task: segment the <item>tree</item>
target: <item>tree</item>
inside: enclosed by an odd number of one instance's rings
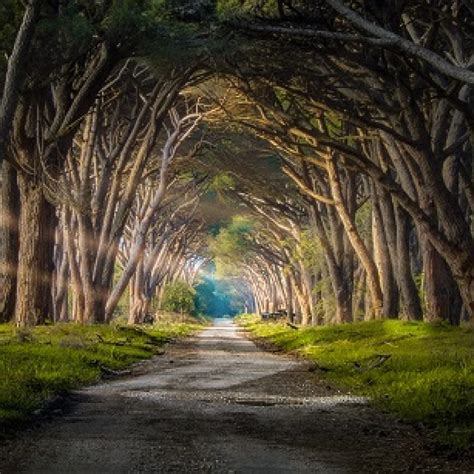
[[[11,147],[16,165],[20,170],[18,177],[21,205],[16,307],[15,314],[18,325],[36,324],[51,315],[51,294],[53,266],[54,236],[57,223],[54,205],[54,190],[65,166],[65,160],[83,118],[94,102],[100,89],[104,86],[111,72],[123,58],[133,51],[143,29],[143,5],[132,5],[124,0],[102,6],[98,4],[91,8],[84,8],[81,2],[69,2],[66,8],[58,4],[43,5],[42,20],[38,26],[30,47],[24,73],[29,79],[24,86],[14,114],[11,136]]]
[[[190,285],[182,281],[178,281],[165,287],[162,304],[163,309],[174,312],[178,312],[182,314],[186,313],[190,314],[194,309],[194,300],[196,292]]]
[[[425,3],[429,7],[430,21],[424,21],[421,2],[393,2],[388,9],[381,9],[368,0],[350,8],[338,0],[329,0],[319,5],[303,1],[289,6],[283,2],[219,2],[221,9],[227,7],[227,25],[248,33],[239,47],[246,54],[239,57],[240,64],[233,63],[241,78],[240,91],[247,95],[247,103],[259,103],[249,127],[281,151],[287,160],[295,162],[298,173],[302,159],[313,173],[316,168],[324,169],[325,157],[332,154],[337,156],[336,170],[350,170],[366,176],[374,201],[374,250],[381,257],[388,252],[391,260],[376,264],[383,296],[383,313],[387,315],[395,308],[396,290],[393,269],[397,268],[397,258],[405,258],[397,284],[404,300],[403,307],[415,319],[421,316],[413,279],[408,271],[413,254],[407,251],[407,231],[397,234],[397,219],[405,230],[406,211],[417,236],[425,278],[427,317],[458,321],[464,311],[473,315],[473,272],[472,201],[473,146],[471,136],[472,111],[468,105],[472,96],[470,63],[472,44],[468,26],[474,12],[465,1],[448,10],[444,2]],[[378,306],[380,299],[371,252],[352,239],[365,266]],[[344,123],[340,133],[325,125],[335,117]],[[324,196],[319,186],[315,191],[306,186],[314,197]],[[439,21],[443,23],[443,34],[433,34]],[[273,57],[272,63],[261,61],[260,57]],[[345,230],[353,228],[345,218]],[[285,57],[285,63],[279,63],[278,57]],[[459,306],[459,294],[464,304]],[[236,12],[239,20],[232,19]]]
[[[41,0],[29,0],[26,4],[23,18],[19,27],[14,41],[12,50],[8,58],[0,104],[0,167],[5,157],[5,151],[8,137],[15,113],[24,77],[24,69],[33,37],[37,22],[39,11],[41,4]],[[15,8],[12,4],[11,8]]]

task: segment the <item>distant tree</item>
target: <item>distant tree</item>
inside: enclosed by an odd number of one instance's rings
[[[215,292],[215,288],[214,281],[209,278],[203,278],[196,287],[195,304],[195,310],[198,314],[213,315],[214,307]]]
[[[196,292],[192,286],[182,281],[178,281],[167,286],[164,291],[163,300],[163,309],[169,311],[178,312],[182,314],[187,313],[191,313],[194,309],[194,299]]]
[[[248,292],[244,294],[239,293],[238,289],[247,290],[245,283],[239,279],[237,280],[229,280],[204,277],[195,287],[196,294],[195,297],[195,313],[209,316],[218,317],[228,315],[232,316],[242,312],[245,306],[246,298],[250,299]]]

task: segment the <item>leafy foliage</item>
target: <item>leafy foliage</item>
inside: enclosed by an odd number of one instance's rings
[[[293,255],[294,258],[303,260],[306,264],[315,268],[319,267],[324,256],[320,242],[317,236],[312,231],[308,230],[304,230],[300,233],[298,246],[294,246]]]
[[[21,20],[22,10],[18,0],[3,0],[0,4],[0,77],[3,77],[7,61],[7,56],[10,54],[16,34],[16,32]]]
[[[252,219],[245,216],[238,215],[233,218],[230,224],[226,227],[221,229],[210,245],[210,250],[215,259],[218,276],[232,276],[242,262],[251,252],[251,238],[252,234],[256,228],[256,223]]]
[[[195,310],[197,314],[202,314],[208,316],[219,317],[227,315],[233,316],[242,311],[243,305],[240,296],[236,291],[235,285],[225,280],[220,280],[212,278],[203,278],[195,287],[196,292],[195,299]]]
[[[164,291],[163,298],[163,309],[169,311],[189,314],[195,309],[194,302],[194,298],[196,293],[195,289],[184,281],[178,281],[174,283],[167,285]]]

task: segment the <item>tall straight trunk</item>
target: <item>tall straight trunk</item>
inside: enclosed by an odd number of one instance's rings
[[[397,267],[398,279],[402,302],[402,310],[407,319],[412,320],[423,320],[423,314],[420,300],[416,285],[412,274],[410,252],[410,221],[409,216],[403,208],[397,205],[395,210],[397,241],[397,250],[398,262]]]
[[[54,268],[53,258],[54,254],[54,238],[56,223],[55,209],[45,198],[42,187],[27,176],[20,174],[18,179],[21,202],[19,252],[15,317],[17,326],[27,326],[42,323],[48,318],[52,316],[52,275]]]
[[[14,316],[18,258],[18,219],[20,207],[16,172],[13,166],[5,160],[1,166],[0,217],[0,322],[4,322],[12,320]]]
[[[419,234],[422,238],[430,240],[432,246],[443,258],[449,267],[458,289],[470,321],[474,322],[474,247],[474,241],[468,224],[465,218],[465,213],[461,211],[458,202],[458,197],[450,194],[442,180],[438,162],[436,157],[429,153],[425,156],[420,152],[405,146],[404,151],[411,155],[417,164],[417,168],[409,171],[413,174],[423,174],[422,178],[418,177],[419,184],[416,189],[419,195],[416,201],[394,187],[392,183],[387,183],[387,177],[379,170],[369,168],[369,173],[379,184],[387,189],[398,202],[411,216],[419,229]],[[414,120],[409,126],[416,125]],[[430,208],[435,209],[434,213]]]
[[[268,287],[270,303],[269,308],[269,312],[271,313],[275,313],[277,309],[278,305],[277,296],[277,290],[276,285],[275,278],[272,267],[269,265],[267,266],[268,276]]]

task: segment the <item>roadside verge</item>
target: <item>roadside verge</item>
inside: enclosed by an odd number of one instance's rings
[[[313,363],[312,371],[319,377],[359,395],[368,397],[378,406],[423,429],[433,432],[437,449],[443,448],[455,455],[472,455],[474,440],[474,330],[466,328],[458,328],[440,324],[415,323],[392,320],[374,321],[323,327],[291,327],[283,322],[264,322],[256,315],[243,315],[236,321],[258,339],[268,342],[283,351],[303,356]]]
[[[0,431],[5,433],[17,428],[35,414],[41,414],[45,409],[55,407],[61,398],[71,390],[106,378],[127,374],[126,369],[138,362],[163,353],[163,346],[180,338],[188,336],[200,329],[204,326],[197,322],[163,323],[151,326],[124,327],[109,325],[96,325],[58,324],[50,326],[40,326],[27,330],[17,329],[10,325],[0,325]]]

